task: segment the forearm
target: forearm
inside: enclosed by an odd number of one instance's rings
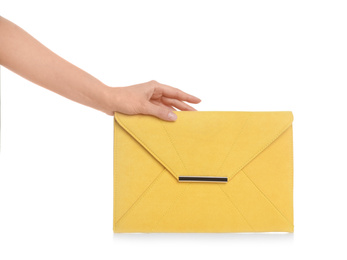
[[[107,104],[106,100],[109,87],[104,84],[94,77],[55,54],[22,29],[13,23],[0,16],[0,64],[19,75],[34,83],[72,100],[82,104],[105,112]]]

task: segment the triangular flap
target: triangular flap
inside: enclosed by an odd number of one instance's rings
[[[250,112],[218,111],[174,111],[178,117],[176,121],[165,121],[149,115],[127,115],[115,112],[114,116],[117,123],[137,141],[178,180],[178,176],[206,176],[231,177],[239,171],[249,162],[281,135],[291,125],[293,118],[291,111],[271,112]]]

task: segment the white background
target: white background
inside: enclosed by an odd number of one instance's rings
[[[347,34],[347,1],[246,1],[109,1],[103,0],[85,1],[1,0],[0,15],[16,23],[59,55],[85,70],[110,86],[126,86],[154,79],[181,89],[202,99],[202,103],[193,106],[199,110],[263,111],[272,110],[292,110],[294,115],[294,234],[113,234],[112,226],[113,208],[113,117],[74,102],[29,82],[3,67],[1,78],[2,97],[1,110],[0,219],[0,259],[129,259],[186,259],[191,258],[208,259],[220,257],[240,259],[292,259],[296,257],[327,257],[337,259],[347,257],[346,248],[347,216],[346,203],[347,193],[346,140]]]

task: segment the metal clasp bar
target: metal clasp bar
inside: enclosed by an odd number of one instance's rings
[[[208,176],[179,176],[179,182],[209,182],[224,183],[228,182],[228,177],[224,177]]]

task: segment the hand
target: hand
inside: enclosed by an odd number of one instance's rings
[[[126,87],[109,87],[91,75],[65,60],[50,50],[17,25],[0,16],[0,64],[34,83],[72,100],[79,103],[106,113],[107,114],[113,116],[115,112],[120,112],[126,114],[145,114],[152,115],[164,120],[175,121],[177,117],[173,112],[177,108],[181,110],[191,111],[195,109],[182,101],[198,104],[201,100],[180,90],[157,82],[153,80],[149,82]]]
[[[161,84],[153,80],[148,82],[125,87],[109,87],[107,94],[107,100],[108,107],[105,113],[113,116],[115,111],[129,115],[140,114],[152,115],[164,120],[170,121],[174,121],[177,119],[177,115],[171,111],[177,110],[175,108],[185,111],[196,111],[196,109],[183,102],[184,101],[197,104],[201,101],[199,98],[188,94],[176,88],[167,85]]]

